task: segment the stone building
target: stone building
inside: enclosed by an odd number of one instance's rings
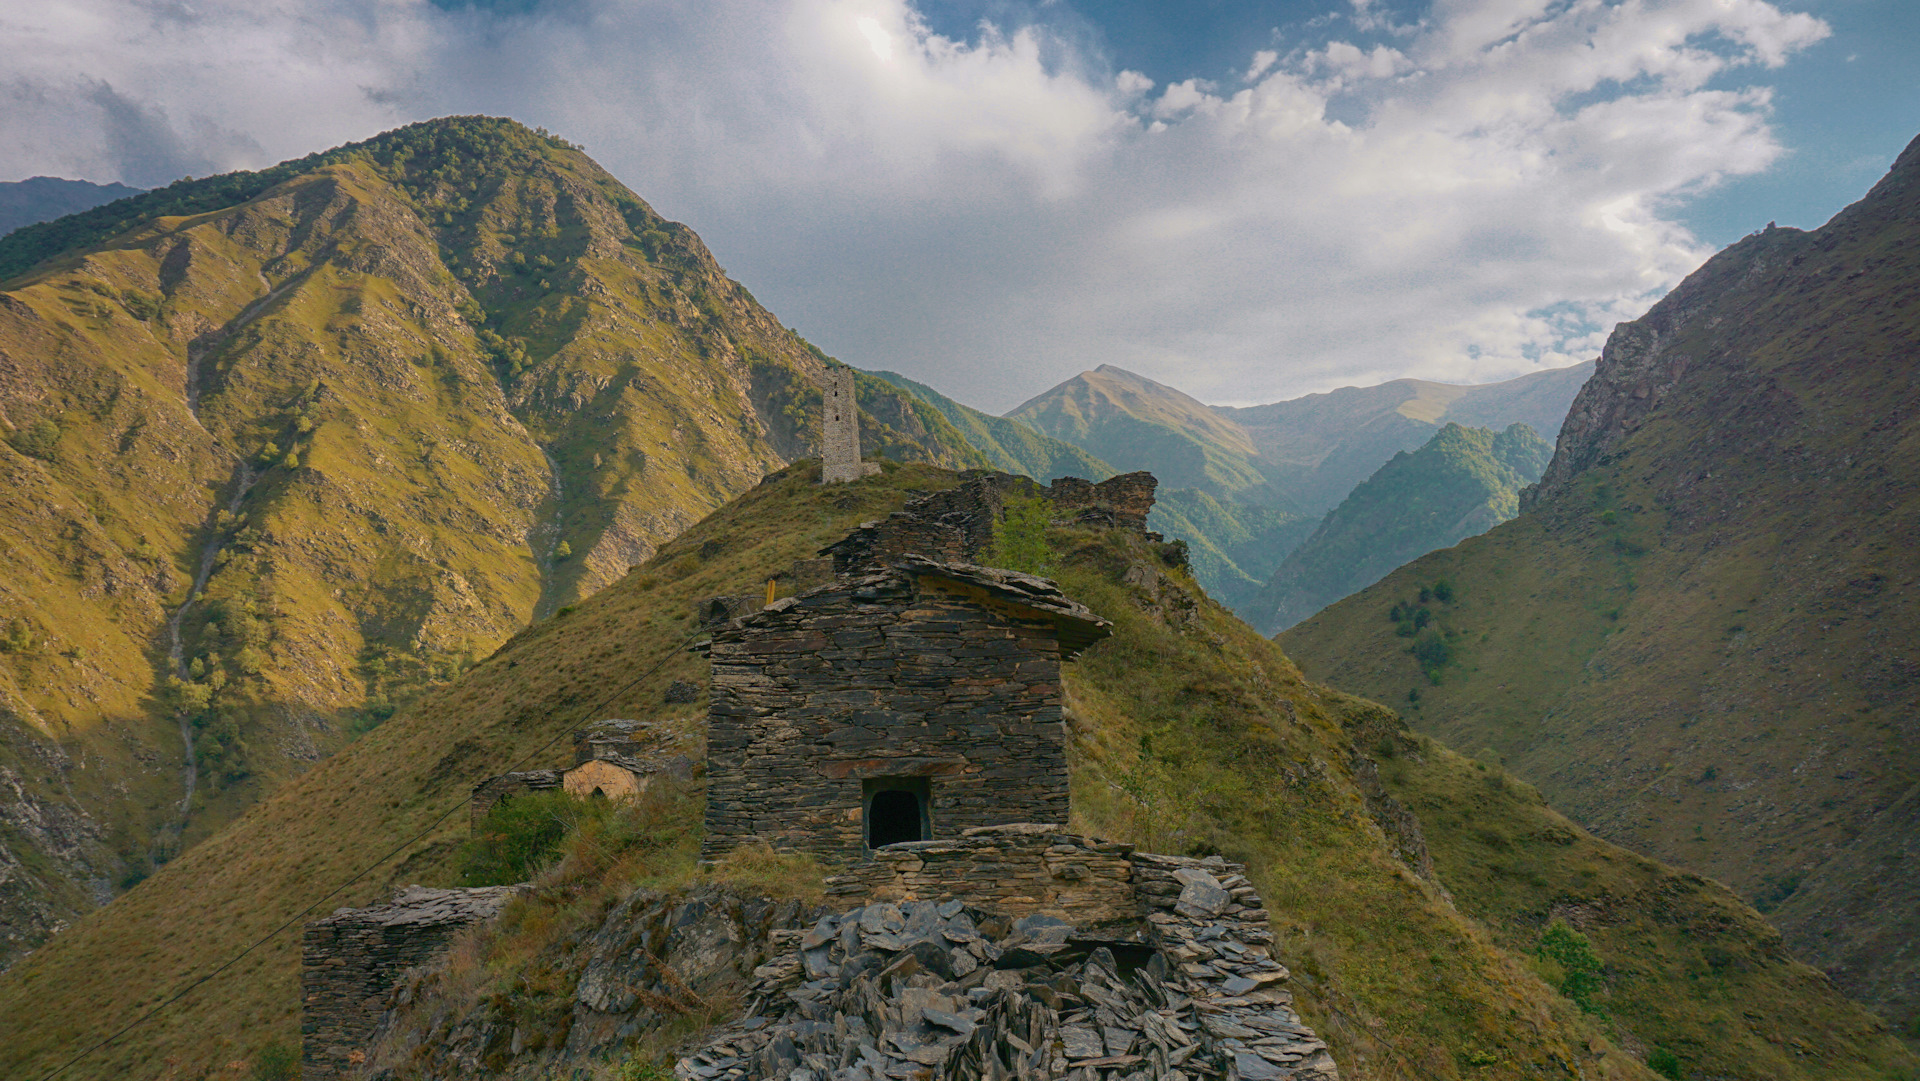
[[[820,483],[827,484],[851,481],[879,472],[880,465],[861,461],[858,412],[853,369],[842,366],[828,367],[823,384],[822,443],[821,447],[822,465]]]
[[[837,860],[857,859],[883,844],[956,836],[964,829],[1020,822],[1064,824],[1068,813],[1065,736],[1060,707],[1060,663],[1110,633],[1110,625],[1042,579],[1014,572],[908,555],[848,575],[723,626],[712,639],[705,855],[716,856],[751,838]]]

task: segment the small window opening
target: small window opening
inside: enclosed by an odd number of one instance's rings
[[[880,778],[864,782],[866,839],[869,849],[897,843],[931,839],[930,784],[926,778]]]
[[[592,799],[606,800],[608,797],[601,787],[596,786],[589,797]]]

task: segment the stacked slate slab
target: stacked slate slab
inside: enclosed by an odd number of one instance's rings
[[[1001,570],[908,555],[864,574],[848,575],[723,626],[712,636],[708,740],[708,803],[703,854],[714,858],[750,839],[839,861],[859,860],[869,852],[863,820],[874,784],[919,784],[928,839],[959,836],[964,829],[1012,822],[1066,822],[1068,799],[1059,663],[1109,633],[1111,626],[1042,578]]]
[[[1110,923],[1098,930],[1045,914],[986,911],[966,897],[880,901],[827,917],[756,971],[745,1017],[714,1031],[674,1068],[679,1081],[847,1081],[1069,1078],[1073,1081],[1188,1081],[1337,1081],[1338,1072],[1325,1046],[1293,1011],[1286,969],[1271,958],[1264,909],[1238,864],[1127,852],[1124,861],[1133,874],[1133,927]],[[1077,837],[1059,846],[1097,852],[1103,843]]]
[[[458,889],[429,889],[410,885],[399,891],[389,903],[364,909],[340,909],[327,918],[305,925],[302,947],[302,1079],[310,1081],[352,1076],[364,1063],[371,1036],[385,1012],[388,994],[407,970],[443,960],[453,936],[464,927],[494,917],[519,890],[517,886]]]

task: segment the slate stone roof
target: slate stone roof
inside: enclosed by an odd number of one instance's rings
[[[999,600],[1026,608],[1047,617],[1057,629],[1062,657],[1066,660],[1112,633],[1112,624],[1065,595],[1052,580],[1016,571],[964,563],[937,561],[910,553],[894,563],[896,569],[918,577],[930,577],[981,589]]]

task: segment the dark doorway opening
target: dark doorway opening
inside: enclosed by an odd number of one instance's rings
[[[897,843],[931,839],[930,785],[926,778],[880,778],[864,782],[866,841],[869,849]]]

